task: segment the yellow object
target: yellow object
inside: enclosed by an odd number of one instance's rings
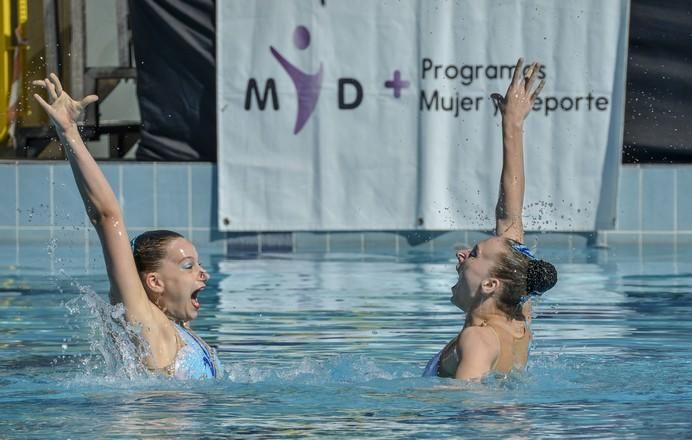
[[[0,142],[4,142],[16,120],[17,112],[21,97],[21,82],[24,69],[23,63],[24,57],[24,48],[17,46],[23,44],[25,26],[28,18],[27,0],[0,0]]]
[[[9,98],[10,82],[12,68],[10,61],[12,57],[11,50],[12,37],[11,26],[11,0],[2,0],[0,12],[0,24],[2,32],[0,42],[0,143],[6,139],[8,133],[9,125],[6,106]]]

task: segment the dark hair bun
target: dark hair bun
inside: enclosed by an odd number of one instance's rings
[[[557,270],[551,263],[541,260],[530,260],[529,263],[527,273],[527,293],[530,295],[540,295],[553,287],[557,281]]]

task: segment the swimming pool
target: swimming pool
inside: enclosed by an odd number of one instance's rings
[[[124,368],[96,315],[116,313],[105,306],[107,282],[96,248],[86,259],[74,258],[58,241],[21,249],[36,264],[13,265],[15,249],[0,252],[0,396],[2,437],[95,438],[183,436],[212,438],[239,436],[266,438],[315,437],[444,437],[493,438],[610,437],[689,436],[692,423],[692,245],[648,245],[569,249],[539,245],[538,254],[557,263],[561,282],[535,306],[535,340],[527,373],[504,379],[492,378],[476,385],[419,377],[427,360],[460,328],[462,316],[448,301],[455,276],[453,259],[447,250],[403,252],[399,255],[370,253],[323,254],[292,253],[232,258],[202,254],[212,271],[211,287],[202,295],[202,311],[193,328],[218,348],[229,377],[221,382],[185,382],[149,378],[138,369]]]

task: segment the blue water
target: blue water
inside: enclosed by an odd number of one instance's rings
[[[351,254],[278,254],[229,259],[202,254],[212,271],[211,287],[202,294],[202,313],[192,326],[210,343],[217,346],[228,376],[220,382],[184,382],[152,377],[126,360],[138,355],[122,336],[114,339],[106,334],[124,331],[115,324],[121,313],[105,304],[108,282],[94,252],[88,261],[72,258],[59,242],[30,249],[38,261],[49,260],[49,267],[14,264],[12,249],[0,264],[0,438],[129,438],[183,436],[196,438],[255,437],[259,438],[324,437],[442,438],[687,437],[692,428],[692,247],[636,246],[608,249],[557,249],[539,245],[539,255],[553,259],[560,271],[560,283],[535,306],[535,339],[527,373],[470,384],[452,380],[419,378],[426,361],[460,328],[464,316],[449,303],[449,289],[455,280],[454,262],[448,253],[411,252],[403,255]],[[113,316],[108,327],[102,324],[104,316]]]

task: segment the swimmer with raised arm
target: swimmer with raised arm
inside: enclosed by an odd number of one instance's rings
[[[536,63],[530,65],[523,76],[523,60],[519,59],[505,97],[498,94],[491,95],[502,115],[503,160],[498,201],[496,207],[496,236],[479,242],[471,249],[456,251],[458,280],[452,288],[452,303],[465,312],[466,317],[462,330],[427,364],[424,375],[469,379],[479,379],[492,372],[505,375],[514,369],[523,369],[527,362],[531,333],[528,325],[531,319],[530,297],[541,294],[554,286],[557,280],[557,272],[552,264],[535,258],[523,243],[524,235],[522,220],[524,191],[523,124],[544,84],[542,80],[536,85],[540,65]]]
[[[146,232],[129,241],[120,206],[108,182],[81,139],[77,123],[85,107],[97,101],[98,97],[92,94],[76,102],[64,91],[56,75],[51,74],[49,78],[33,83],[46,89],[48,101],[35,94],[35,98],[48,114],[64,147],[89,218],[98,233],[103,252],[110,285],[110,299],[112,304],[123,302],[126,321],[141,326],[141,335],[150,350],[144,362],[147,368],[177,378],[213,378],[221,376],[222,368],[215,351],[189,328],[188,323],[197,317],[200,309],[199,294],[205,288],[209,275],[200,264],[195,247],[180,234],[164,230]]]

